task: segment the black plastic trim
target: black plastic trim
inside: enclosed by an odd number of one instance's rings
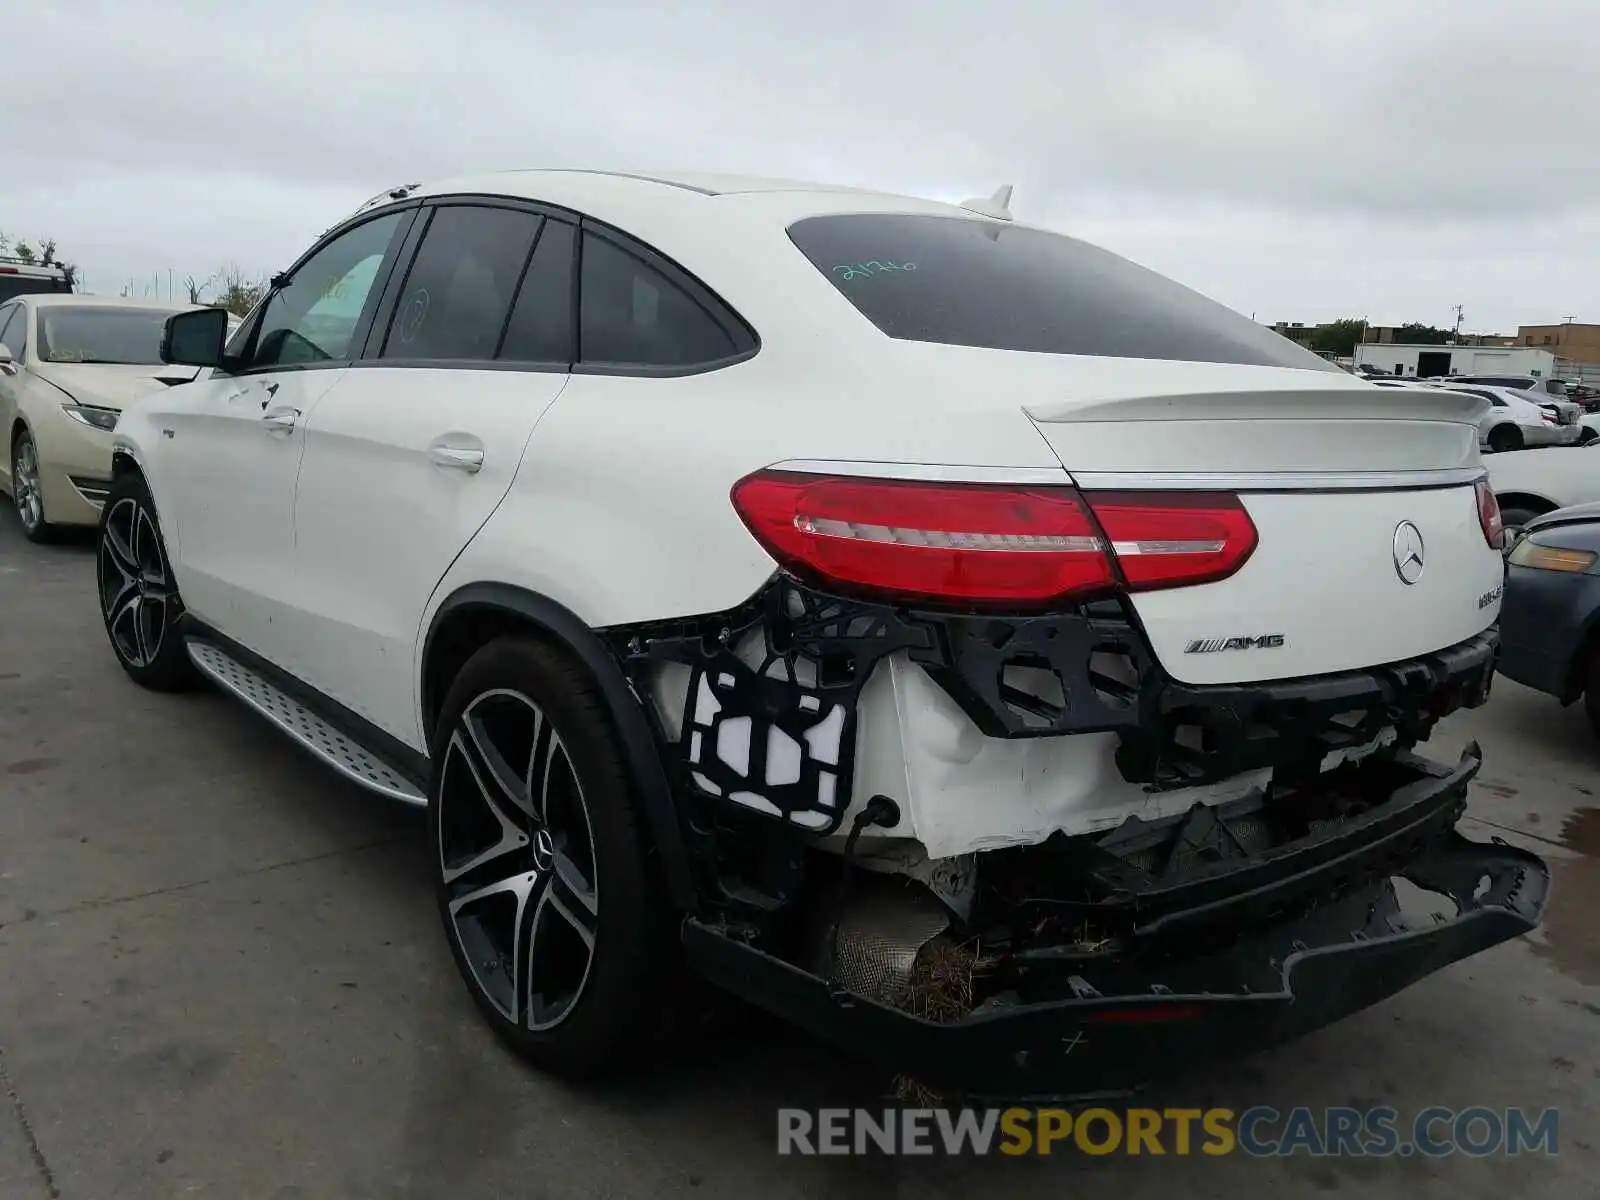
[[[428,758],[330,697],[189,613],[180,617],[179,632],[185,638],[211,643],[245,666],[266,678],[271,684],[301,703],[387,764],[400,775],[426,792],[431,774]]]
[[[842,988],[743,940],[741,931],[692,918],[683,925],[689,965],[713,983],[836,1045],[958,1095],[1016,1102],[1072,1099],[1131,1092],[1148,1083],[1245,1055],[1298,1037],[1389,997],[1443,967],[1537,928],[1548,898],[1549,868],[1536,855],[1504,844],[1473,843],[1452,830],[1430,849],[1351,894],[1191,958],[1130,964],[1113,988],[1066,973],[1056,992],[1027,1000],[1007,999],[946,1024],[937,1024]],[[1453,899],[1457,913],[1436,923],[1406,916],[1392,882],[1396,877]],[[1440,786],[1464,792],[1465,784],[1452,780]]]
[[[612,716],[636,785],[670,896],[677,907],[690,913],[699,909],[699,896],[690,867],[679,810],[671,792],[645,705],[600,637],[571,610],[547,597],[519,587],[497,583],[470,583],[450,594],[436,610],[424,641],[422,659],[425,684],[436,633],[448,616],[470,607],[512,614],[530,623],[574,654],[592,674]],[[424,720],[430,727],[443,697],[430,696],[424,688]]]

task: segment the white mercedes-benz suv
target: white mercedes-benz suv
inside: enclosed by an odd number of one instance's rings
[[[658,1028],[680,965],[835,1042],[949,1092],[1022,1098],[1097,1093],[1292,1037],[1538,923],[1548,880],[1539,858],[1455,831],[1480,754],[1441,766],[1411,752],[1443,715],[1487,697],[1503,573],[1498,512],[1477,454],[1478,397],[1374,389],[1227,309],[1104,250],[1011,219],[1008,193],[958,206],[854,189],[731,177],[533,170],[393,189],[336,226],[284,273],[232,338],[219,311],[170,319],[162,356],[202,371],[122,413],[98,549],[100,599],[112,648],[134,681],[161,690],[208,678],[361,786],[427,808],[439,909],[460,973],[489,1024],[539,1066],[576,1076],[626,1064]],[[1404,910],[1398,879],[1447,898],[1448,920]]]

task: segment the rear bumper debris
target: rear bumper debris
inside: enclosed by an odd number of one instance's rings
[[[690,963],[709,980],[839,1046],[953,1094],[1005,1100],[1060,1100],[1129,1092],[1141,1085],[1280,1043],[1365,1008],[1439,969],[1537,927],[1546,902],[1549,871],[1538,857],[1504,843],[1473,843],[1452,829],[1480,760],[1472,746],[1455,768],[1429,768],[1355,821],[1262,854],[1186,869],[1170,888],[1154,883],[1111,898],[1134,909],[1116,954],[1096,956],[1068,947],[1053,969],[1037,947],[1030,952],[1036,968],[957,1019],[938,1024],[848,989],[741,940],[734,928],[691,918],[683,930]]]

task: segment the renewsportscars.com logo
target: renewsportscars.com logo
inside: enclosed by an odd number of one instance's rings
[[[1047,1155],[1055,1151],[1093,1155],[1245,1155],[1253,1157],[1407,1157],[1557,1155],[1558,1110],[1427,1107],[1405,1120],[1394,1108],[1296,1107],[1286,1111],[1258,1105],[1242,1111],[1222,1108],[1034,1109],[778,1109],[778,1154],[783,1155]]]

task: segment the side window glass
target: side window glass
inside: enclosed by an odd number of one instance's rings
[[[575,237],[574,225],[547,218],[518,292],[499,356],[500,360],[570,365],[573,357],[572,292],[572,268]]]
[[[352,228],[316,252],[295,273],[285,286],[271,294],[266,302],[249,366],[256,367],[345,360],[352,356],[351,342],[388,250],[407,212],[394,212]]]
[[[669,367],[691,366],[730,357],[737,349],[728,332],[694,298],[660,272],[604,238],[584,232],[582,253],[579,350],[584,363]]]
[[[457,205],[436,210],[399,297],[380,357],[413,360],[488,361],[495,357],[517,289],[543,218],[516,209]]]
[[[12,324],[16,322],[21,309],[20,305],[13,304],[0,308],[0,345],[5,345],[11,352],[14,359],[19,357],[19,349],[11,342],[10,333]]]

